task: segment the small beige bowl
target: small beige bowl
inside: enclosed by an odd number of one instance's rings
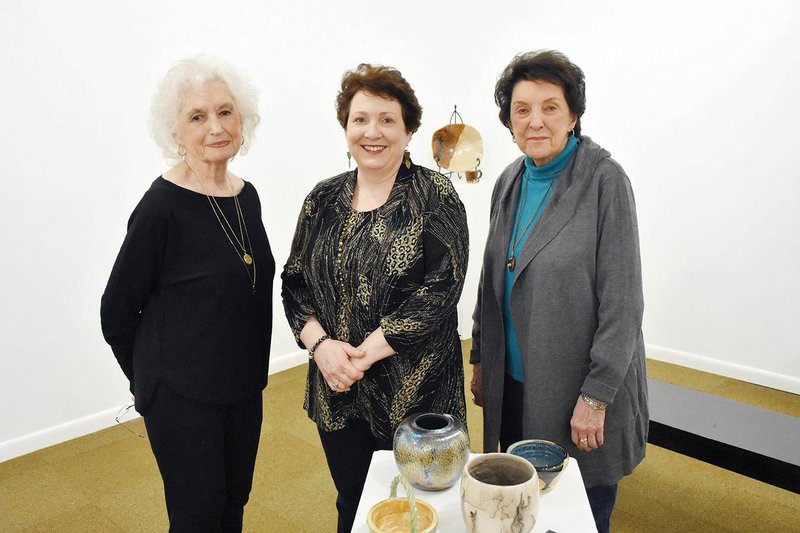
[[[367,525],[371,533],[435,533],[438,526],[438,513],[431,505],[414,497],[412,487],[404,477],[397,475],[392,482],[390,490],[390,497],[372,506],[367,514]],[[397,498],[397,483],[402,484],[406,491],[407,498]]]

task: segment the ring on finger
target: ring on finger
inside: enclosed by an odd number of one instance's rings
[[[332,388],[338,388],[341,383],[340,380],[337,380],[333,385],[332,383]]]
[[[582,444],[586,444],[588,441],[588,437],[582,437],[584,438],[580,438],[579,441]]]

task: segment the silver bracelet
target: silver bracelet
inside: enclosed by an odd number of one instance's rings
[[[590,407],[595,410],[605,411],[607,407],[607,404],[603,402],[590,397],[583,393],[581,393],[581,397],[584,403],[585,403]]]

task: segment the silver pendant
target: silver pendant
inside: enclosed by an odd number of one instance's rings
[[[515,268],[515,258],[513,254],[508,257],[508,259],[506,265],[509,272],[513,272]]]

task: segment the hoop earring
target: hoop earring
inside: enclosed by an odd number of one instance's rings
[[[410,152],[406,149],[404,152],[404,163],[407,169],[410,169],[412,164],[410,156]]]
[[[347,150],[346,154],[348,162],[348,169],[352,168],[351,167],[351,157],[352,157],[350,152],[348,151]]]
[[[184,157],[187,151],[185,146],[181,144],[178,144],[177,151],[179,157]],[[181,150],[182,148],[182,152]]]

